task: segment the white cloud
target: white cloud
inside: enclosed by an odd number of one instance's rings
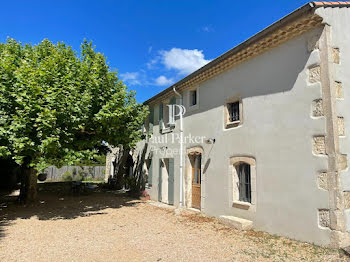
[[[193,50],[176,48],[172,48],[171,50],[167,51],[164,50],[159,52],[162,56],[162,62],[166,67],[168,69],[174,69],[179,71],[179,73],[185,75],[193,72],[208,63],[211,60],[206,60],[202,50],[194,49]]]
[[[155,79],[155,84],[159,86],[164,86],[173,84],[174,82],[173,78],[168,78],[162,75],[160,76],[159,77]]]
[[[148,53],[149,55],[152,51],[153,47],[151,46],[150,45],[148,49]]]
[[[155,57],[155,58],[151,60],[146,64],[148,69],[154,69],[154,68],[159,61],[159,56]]]
[[[120,74],[121,79],[125,82],[126,82],[130,85],[141,85],[141,81],[139,80],[140,74],[139,76],[139,72],[125,72],[127,73]]]

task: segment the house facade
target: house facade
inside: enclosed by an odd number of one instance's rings
[[[148,191],[152,200],[159,201],[179,207],[199,209],[203,213],[229,221],[238,228],[258,230],[324,246],[341,247],[350,245],[350,175],[347,162],[350,151],[350,74],[348,70],[350,66],[350,2],[310,2],[292,13],[145,102],[150,108],[150,116],[146,124],[147,138],[138,144],[134,154],[135,158],[141,155],[148,181]]]

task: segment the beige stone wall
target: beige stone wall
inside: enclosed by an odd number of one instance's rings
[[[344,175],[348,171],[347,156],[350,149],[344,142],[346,138],[350,115],[345,112],[350,107],[341,105],[350,95],[347,87],[348,83],[336,72],[338,67],[344,64],[344,48],[333,42],[330,36],[334,35],[334,28],[326,33],[321,26],[255,57],[209,79],[196,82],[194,86],[200,90],[198,98],[200,102],[198,108],[187,113],[184,119],[184,135],[203,135],[207,138],[216,138],[215,144],[202,143],[186,144],[185,148],[202,146],[203,150],[203,178],[202,211],[213,216],[229,215],[251,220],[256,230],[260,230],[322,245],[343,246],[347,241],[344,211],[348,210],[350,198],[340,181],[339,174]],[[229,179],[230,171],[229,158],[242,156],[250,156],[256,159],[256,213],[234,207],[230,198]],[[244,116],[244,124],[228,130],[224,128],[224,107],[226,99],[235,96],[241,97]],[[168,141],[155,144],[155,148],[178,148],[178,144],[170,143],[172,133],[161,135],[155,125],[154,136],[168,137]],[[178,203],[179,170],[175,168],[175,203]],[[155,154],[153,179],[157,182],[157,164],[160,157]],[[150,191],[152,199],[157,200],[157,186],[155,182]],[[175,159],[175,167],[179,167],[179,155],[169,154]],[[191,187],[187,176],[185,180],[185,188]],[[178,120],[176,126],[172,132],[178,134]],[[183,91],[185,106],[188,97]],[[329,20],[323,24],[331,25],[333,21]],[[155,106],[155,117],[157,122],[157,106]],[[188,191],[185,198],[190,198]]]
[[[344,109],[347,102],[344,94],[342,73],[347,68],[341,68],[349,61],[343,60],[343,52],[349,52],[348,43],[344,46],[344,41],[347,35],[342,29],[341,23],[348,19],[348,15],[344,9],[321,8],[316,12],[324,17],[325,28],[318,43],[318,47],[321,57],[320,70],[316,70],[317,66],[310,69],[309,81],[319,81],[322,87],[323,112],[326,122],[325,144],[326,148],[325,152],[328,160],[328,170],[321,170],[317,175],[317,181],[319,188],[326,190],[329,194],[329,206],[326,210],[322,208],[318,209],[319,226],[325,230],[330,230],[331,234],[331,245],[334,247],[342,247],[350,244],[350,236],[348,232],[349,228],[346,224],[346,211],[348,208],[348,192],[344,190],[344,184],[341,177],[348,169],[346,149],[343,142],[346,140],[346,118]],[[322,141],[313,139],[314,151],[318,151],[322,150]],[[314,115],[320,116],[319,110],[314,108],[318,106],[313,101]]]
[[[316,28],[283,45],[236,67],[212,79],[197,86],[199,93],[199,107],[188,111],[184,118],[184,136],[203,136],[207,139],[215,137],[216,143],[196,142],[184,143],[185,150],[201,147],[203,151],[202,199],[201,211],[209,215],[216,216],[226,215],[238,217],[252,221],[254,229],[268,232],[318,244],[328,245],[330,241],[330,232],[319,226],[318,210],[328,210],[327,175],[318,175],[327,172],[327,161],[324,101],[320,81],[321,73],[318,43],[322,28]],[[158,195],[159,158],[174,158],[175,166],[175,206],[179,200],[179,154],[171,154],[171,150],[179,149],[179,143],[172,143],[172,135],[179,135],[179,120],[171,133],[159,134],[158,119],[158,106],[155,105],[155,124],[152,137],[162,140],[155,143],[150,143],[150,149],[154,147],[153,162],[153,187],[148,189],[152,199],[157,201]],[[245,209],[235,204],[232,182],[233,173],[230,158],[249,157],[256,160],[256,200],[254,205]],[[225,104],[228,98],[239,97],[242,102],[243,124],[230,128],[225,128]],[[184,150],[184,190],[186,207],[191,205],[191,182],[188,158]],[[184,107],[189,108],[188,92],[183,92]],[[170,153],[165,155],[159,153],[159,149],[168,148]],[[313,39],[314,43],[309,45],[309,39]],[[307,50],[313,46],[312,52]],[[309,76],[311,70],[313,77]]]

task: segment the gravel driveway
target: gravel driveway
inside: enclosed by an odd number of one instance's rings
[[[40,193],[38,202],[27,207],[14,204],[0,206],[0,261],[8,262],[15,261],[51,261],[162,261],[348,261],[346,256],[340,252],[269,235],[264,233],[251,231],[243,232],[231,229],[222,225],[215,219],[187,211],[175,216],[173,210],[165,209],[109,192],[98,192],[88,196],[70,197],[60,197],[53,195]]]

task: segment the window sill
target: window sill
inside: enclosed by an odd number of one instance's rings
[[[199,109],[199,104],[198,103],[194,105],[190,105],[188,108],[188,110],[189,112]]]
[[[165,128],[164,127],[161,131],[161,134],[171,133],[173,130],[173,128],[169,127]]]
[[[225,126],[226,129],[239,126],[240,124],[241,126],[241,121],[239,120],[237,121],[231,122],[227,122]]]
[[[232,207],[238,208],[242,209],[247,210],[253,205],[251,203],[239,201],[233,201]]]

